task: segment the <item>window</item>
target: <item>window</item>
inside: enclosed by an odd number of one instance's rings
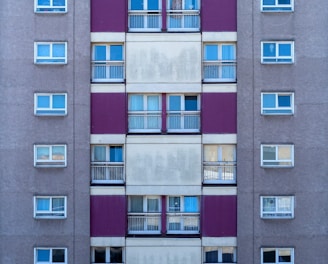
[[[236,145],[204,145],[204,161],[203,163],[204,183],[210,183],[231,184],[236,183]]]
[[[261,3],[261,9],[262,11],[275,12],[284,12],[282,11],[288,12],[293,11],[293,9],[294,5],[293,0],[262,0]]]
[[[123,263],[123,248],[121,247],[93,247],[91,251],[91,262],[94,263],[103,263],[101,264],[108,263],[114,263],[116,264]]]
[[[34,148],[34,166],[37,167],[66,167],[66,145],[35,145]]]
[[[272,64],[279,63],[284,64],[293,63],[294,61],[294,42],[292,41],[269,41],[267,42],[262,42],[262,55],[261,62],[264,63],[274,63]]]
[[[167,0],[167,26],[169,31],[199,31],[200,27],[200,4],[198,0]]]
[[[161,229],[161,200],[159,196],[129,196],[129,204],[128,211],[129,209],[128,218],[128,230],[130,234],[147,233],[160,233]]]
[[[236,248],[234,247],[205,247],[204,250],[204,263],[237,263]]]
[[[97,44],[93,45],[92,58],[93,58],[92,65],[92,82],[124,82],[124,62],[123,45],[118,43],[119,44]]]
[[[34,62],[37,64],[66,64],[67,62],[67,43],[65,42],[50,42],[52,43],[44,42],[36,42],[35,45],[35,58]]]
[[[38,264],[51,264],[55,263],[62,264],[66,264],[67,262],[67,249],[65,248],[43,248],[39,247],[41,248],[35,248],[35,262],[33,263]]]
[[[264,167],[293,167],[294,165],[294,145],[290,145],[284,144],[286,145],[261,145],[261,166]]]
[[[129,31],[160,31],[162,26],[161,24],[162,20],[161,15],[161,0],[129,0]]]
[[[294,217],[294,197],[292,196],[262,196],[261,199],[261,218],[270,219],[275,219],[280,218],[285,219],[289,219]]]
[[[261,248],[261,264],[294,264],[294,249],[292,248]]]
[[[262,93],[261,96],[261,114],[266,115],[292,115],[294,112],[294,94],[292,93]]]
[[[129,120],[128,118],[129,126],[129,132],[160,132],[162,119],[161,118],[161,96],[153,94],[154,95],[145,95],[135,94],[133,95],[129,95]]]
[[[34,110],[34,114],[36,115],[51,116],[62,116],[67,114],[67,95],[63,93],[50,94],[46,93],[39,93],[35,94]]]
[[[124,173],[123,150],[123,146],[119,145],[93,145],[91,148],[91,169],[92,183],[98,183],[102,184],[107,183],[124,183]]]
[[[34,198],[34,218],[53,219],[59,219],[66,218],[66,197],[62,196],[50,196],[52,197],[44,196],[37,196],[35,197]]]
[[[200,132],[200,101],[198,95],[169,95],[168,97],[167,112],[168,116],[167,121],[167,127],[169,132]]]
[[[236,48],[235,44],[229,43],[215,44],[217,43],[209,44],[209,43],[204,45],[203,77],[205,82],[236,82]]]
[[[40,13],[62,13],[67,12],[67,7],[66,0],[35,0],[35,12]]]
[[[185,233],[194,234],[199,233],[199,198],[196,196],[169,196],[167,204],[167,227],[168,233]]]

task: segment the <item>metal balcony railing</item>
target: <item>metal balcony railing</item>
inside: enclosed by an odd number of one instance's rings
[[[141,130],[146,130],[149,132],[159,132],[161,128],[161,121],[162,123],[161,115],[161,111],[132,111],[128,113],[129,132],[137,132]]]
[[[185,234],[195,234],[199,233],[200,229],[200,218],[199,213],[167,213],[167,231],[168,233]]]
[[[222,60],[220,61],[204,61],[203,64],[203,77],[204,81],[211,82],[236,82],[236,61],[234,60]]]
[[[161,213],[129,213],[128,216],[128,233],[131,234],[159,234],[161,230]]]
[[[168,111],[167,122],[167,126],[168,130],[172,132],[172,131],[181,132],[181,130],[186,130],[189,132],[199,132],[200,130],[200,112],[198,111]]]
[[[216,162],[218,163],[210,162],[204,162],[203,167],[203,177],[204,183],[223,184],[235,184],[236,182],[236,162]]]
[[[115,163],[115,164],[103,162],[91,162],[91,182],[95,184],[98,183],[98,184],[119,183],[123,183],[124,181],[124,164],[119,164]]]
[[[200,14],[199,10],[167,10],[167,26],[169,31],[199,31],[200,29]]]
[[[129,31],[160,31],[162,26],[162,22],[161,11],[159,10],[129,10]]]
[[[92,82],[123,82],[124,80],[124,62],[122,61],[92,61]]]

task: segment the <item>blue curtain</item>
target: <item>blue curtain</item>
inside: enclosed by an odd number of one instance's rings
[[[36,202],[37,204],[37,211],[48,211],[50,208],[50,199],[48,198],[37,198]]]
[[[199,212],[198,205],[198,198],[194,196],[188,196],[184,197],[184,206],[185,212]]]

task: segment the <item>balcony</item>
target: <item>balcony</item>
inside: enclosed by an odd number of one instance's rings
[[[162,22],[161,10],[129,10],[129,31],[132,32],[144,31],[157,32],[161,30],[162,26],[161,22]]]
[[[161,230],[161,213],[129,213],[128,218],[128,233],[131,234],[160,234]]]
[[[198,234],[200,230],[200,218],[199,213],[167,213],[167,233],[170,234]]]
[[[129,132],[160,132],[161,130],[161,121],[162,123],[161,115],[161,111],[134,111],[129,113],[128,121],[129,125]]]
[[[200,29],[200,14],[199,10],[167,10],[167,23],[168,31],[199,31]]]
[[[124,164],[119,164],[115,163],[115,165],[111,163],[101,162],[91,162],[91,180],[92,184],[115,184],[123,183],[124,181]]]
[[[199,132],[200,130],[200,112],[198,111],[168,111],[167,122],[167,127],[169,132]]]
[[[222,61],[224,60],[220,61],[207,61],[203,62],[203,73],[204,77],[203,77],[205,82],[236,82],[236,61],[228,60]]]
[[[92,61],[92,82],[123,82],[124,80],[124,62],[122,61]]]
[[[203,165],[203,179],[205,184],[236,184],[236,162],[220,162],[216,163],[212,162],[205,162]]]

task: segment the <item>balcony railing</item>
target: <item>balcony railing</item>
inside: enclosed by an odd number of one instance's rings
[[[161,231],[161,213],[129,213],[128,218],[128,233],[131,234],[159,234]]]
[[[167,10],[167,26],[169,31],[199,31],[200,29],[200,19],[199,10]]]
[[[211,82],[235,82],[236,80],[236,61],[232,60],[226,60],[222,61],[207,61],[203,62],[203,75],[204,81]]]
[[[169,233],[182,234],[180,233],[187,234],[198,234],[200,230],[199,225],[200,227],[200,220],[199,213],[167,213],[167,232]]]
[[[168,111],[167,122],[167,127],[170,132],[181,132],[185,131],[192,132],[199,132],[200,130],[200,112],[198,111]]]
[[[139,10],[135,11],[133,10],[129,10],[129,31],[160,31],[162,27],[162,22],[161,11],[159,10]]]
[[[122,61],[92,61],[92,82],[123,82],[124,80],[124,62]]]
[[[129,125],[129,132],[141,132],[139,131],[145,132],[145,130],[148,132],[159,132],[161,128],[161,121],[162,123],[161,115],[161,111],[134,111],[129,113],[128,121]]]
[[[103,162],[91,162],[91,179],[92,183],[97,184],[119,183],[123,183],[124,181],[124,164],[115,164]]]
[[[212,163],[214,162],[205,162],[203,165],[203,171],[204,183],[223,184],[235,184],[236,182],[236,162]]]

